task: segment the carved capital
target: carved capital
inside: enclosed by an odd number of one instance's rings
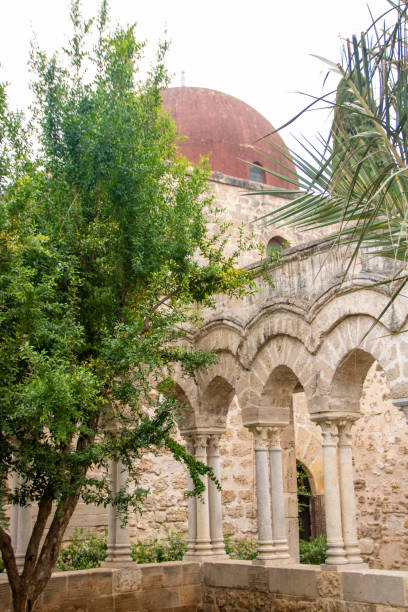
[[[212,434],[209,436],[208,445],[208,456],[219,456],[219,450],[220,440],[221,434]]]
[[[400,398],[396,399],[393,399],[392,402],[394,406],[404,414],[407,424],[408,422],[408,398]]]
[[[207,448],[208,434],[198,434],[195,438],[195,454],[196,458],[205,458],[207,454]]]
[[[339,446],[352,446],[352,435],[351,430],[354,420],[348,419],[339,419],[337,422],[339,437]]]
[[[255,442],[255,446],[256,450],[266,450],[269,445],[269,427],[256,426],[252,426],[250,429],[254,436]]]
[[[186,434],[182,433],[182,435],[185,441],[186,450],[190,455],[194,456],[195,446],[194,442],[194,438],[192,434]]]
[[[322,446],[332,446],[337,447],[338,443],[338,428],[337,423],[333,420],[326,421],[318,421],[322,431],[322,435],[323,439]]]
[[[280,444],[281,432],[281,428],[277,427],[271,427],[269,430],[269,448],[272,450],[280,450],[281,448]]]

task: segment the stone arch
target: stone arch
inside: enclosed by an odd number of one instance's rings
[[[199,422],[199,426],[204,427],[213,427],[225,429],[228,410],[235,394],[235,389],[227,379],[220,375],[216,375],[205,388],[201,395]]]
[[[341,361],[336,369],[331,385],[329,396],[329,410],[338,410],[359,413],[361,408],[359,406],[364,382],[368,372],[375,360],[371,354],[359,348],[355,348],[348,353]]]
[[[187,430],[195,427],[197,417],[196,412],[184,389],[180,385],[179,383],[172,381],[168,386],[166,390],[166,394],[176,400],[179,405],[179,411],[176,415],[177,424],[180,431]]]
[[[283,385],[293,385],[293,390],[299,382],[308,399],[313,396],[314,384],[314,358],[299,340],[286,336],[277,336],[266,342],[258,352],[249,367],[243,374],[239,386],[239,401],[243,409],[252,406],[259,406],[264,405],[267,396],[270,397],[273,392],[273,385],[279,384],[271,376],[273,371]]]
[[[375,318],[367,314],[351,316],[343,318],[331,330],[324,339],[320,349],[316,356],[316,371],[318,379],[317,391],[322,396],[328,396],[331,392],[334,379],[340,367],[346,367],[345,362],[349,355],[357,349],[361,353],[355,353],[354,359],[359,355],[362,360],[371,363],[367,366],[365,374],[374,360],[378,361],[384,371],[391,386],[401,378],[400,363],[398,352],[398,344],[402,341],[397,337],[391,336],[388,329],[380,322],[369,332]],[[365,353],[371,357],[364,357]]]

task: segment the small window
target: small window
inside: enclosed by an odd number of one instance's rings
[[[257,182],[265,183],[265,173],[261,166],[260,162],[256,161],[250,166],[249,172],[249,176],[250,180]]]
[[[273,255],[277,250],[281,250],[284,247],[285,241],[282,237],[278,236],[273,236],[269,241],[267,245],[266,253],[269,257]]]

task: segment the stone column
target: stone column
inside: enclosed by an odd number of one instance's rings
[[[271,503],[268,459],[269,447],[268,427],[256,426],[250,427],[255,439],[255,456],[256,478],[257,509],[258,529],[258,560],[274,559],[276,557],[273,543],[271,513]]]
[[[337,448],[338,440],[338,429],[336,423],[332,420],[319,420],[323,438],[322,448],[323,454],[324,483],[325,493],[325,508],[326,520],[327,542],[328,549],[327,551],[326,564],[331,565],[342,565],[348,562],[345,554],[342,529],[341,503],[338,468]]]
[[[356,523],[356,509],[354,485],[352,457],[352,443],[351,428],[357,417],[350,416],[345,419],[339,419],[338,423],[339,439],[339,457],[340,479],[341,509],[344,546],[348,563],[356,564],[363,563],[358,543]]]
[[[32,530],[32,510],[31,506],[22,506],[15,504],[11,505],[10,524],[10,529],[13,548],[15,553],[17,567],[20,571],[24,566],[25,557]],[[12,487],[14,491],[19,488],[22,481],[20,477],[14,472],[12,480]]]
[[[226,557],[222,525],[222,504],[221,491],[217,489],[215,483],[210,479],[208,479],[209,510],[210,518],[210,530],[212,550],[212,554],[216,556]],[[208,466],[212,468],[214,474],[219,482],[221,481],[220,459],[219,446],[221,434],[217,433],[210,434],[208,448]]]
[[[114,506],[110,505],[108,517],[108,538],[107,557],[104,564],[113,565],[111,564],[120,565],[127,564],[132,562],[131,555],[129,532],[127,526],[123,526]],[[123,465],[122,461],[111,461],[110,468],[112,493],[115,494],[125,485],[127,478],[127,470]]]
[[[207,476],[203,476],[202,479],[205,489],[199,498],[196,499],[196,543],[195,547],[196,555],[206,556],[210,556],[212,552],[210,530],[209,505],[208,504],[208,481]],[[195,441],[195,459],[207,465],[207,446],[208,434],[197,434]]]
[[[197,528],[196,505],[196,497],[188,497],[188,537],[186,551],[184,557],[188,557],[195,552]],[[194,456],[195,450],[193,435],[184,434],[184,438],[186,442],[186,450],[190,455]],[[187,491],[193,491],[193,482],[188,469],[187,471]]]
[[[286,535],[286,528],[284,508],[284,497],[282,467],[282,450],[280,444],[281,427],[270,427],[270,447],[269,451],[270,473],[271,492],[272,504],[272,528],[275,557],[281,559],[290,559],[288,543]]]
[[[19,512],[19,505],[12,503],[10,511],[10,532],[11,540],[14,551],[16,551],[17,545],[18,524]],[[18,487],[18,476],[16,472],[12,472],[12,488],[13,494]]]

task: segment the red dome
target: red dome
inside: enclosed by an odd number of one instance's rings
[[[237,98],[215,90],[192,87],[177,87],[162,90],[164,107],[171,115],[179,129],[180,134],[188,138],[179,144],[181,152],[192,162],[197,163],[201,155],[209,157],[212,170],[231,176],[249,180],[250,167],[246,162],[257,162],[266,168],[290,177],[288,172],[282,169],[276,162],[294,167],[292,163],[285,159],[281,152],[273,147],[281,148],[287,154],[287,149],[282,139],[278,134],[274,134],[266,140],[255,142],[260,138],[273,131],[273,127],[264,117],[251,107]],[[291,187],[288,182],[265,172],[265,183],[277,187]],[[259,151],[265,152],[271,159],[264,157]]]

